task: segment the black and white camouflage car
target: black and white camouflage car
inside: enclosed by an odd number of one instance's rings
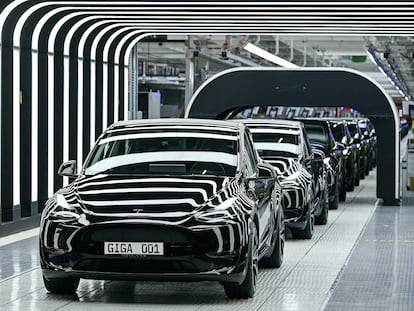
[[[246,119],[237,121],[243,122],[250,130],[253,136],[253,140],[261,158],[274,166],[279,174],[283,192],[283,205],[285,216],[285,220],[292,233],[293,237],[309,239],[313,236],[314,224],[327,224],[329,206],[328,202],[329,194],[326,165],[323,161],[325,155],[321,151],[310,147],[303,124],[298,121],[263,119]]]
[[[63,163],[59,171],[60,175],[76,178],[72,183],[56,192],[46,203],[41,219],[40,230],[40,255],[45,287],[52,293],[68,293],[76,291],[80,278],[100,279],[194,281],[220,281],[229,297],[248,298],[254,295],[258,273],[258,262],[268,267],[278,267],[282,264],[284,244],[284,228],[281,188],[274,168],[259,158],[247,129],[243,124],[223,121],[179,119],[164,119],[120,122],[112,126],[99,138],[79,174],[76,173],[76,161]]]

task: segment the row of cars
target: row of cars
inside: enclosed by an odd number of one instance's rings
[[[373,160],[362,161],[349,174],[346,161],[350,145],[358,144],[356,136],[350,137],[352,141],[337,141],[337,132],[343,121],[298,120],[294,121],[243,119],[222,121],[182,119],[162,119],[118,122],[107,129],[97,141],[79,172],[75,161],[63,162],[58,174],[74,179],[69,185],[56,192],[47,202],[42,213],[40,229],[40,255],[45,287],[52,293],[72,293],[76,291],[80,278],[100,279],[193,281],[202,280],[218,281],[223,285],[227,296],[231,298],[246,298],[254,296],[259,266],[278,269],[283,263],[286,226],[295,238],[311,239],[315,224],[327,224],[329,208],[338,208],[338,200],[344,199],[343,191],[351,188],[347,176],[351,173],[353,186],[361,175],[359,170]]]

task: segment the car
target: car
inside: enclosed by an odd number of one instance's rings
[[[353,144],[352,138],[347,125],[347,121],[343,119],[339,118],[325,118],[331,123],[332,131],[333,135],[339,147],[342,151],[342,153],[345,158],[345,179],[347,187],[347,191],[353,191],[355,187],[355,181],[358,176],[358,164],[356,150],[356,146],[357,145]]]
[[[368,171],[372,169],[376,166],[377,142],[377,138],[375,129],[371,121],[367,118],[360,118],[358,121],[358,125],[360,128],[362,132],[364,138],[368,143],[368,155],[369,153],[368,160],[368,165],[367,169]]]
[[[329,121],[317,118],[298,118],[297,120],[301,121],[304,125],[311,147],[320,150],[324,153],[324,161],[327,166],[329,193],[329,209],[338,209],[338,201],[344,201],[346,198],[345,165],[345,158],[342,153],[342,151],[338,146],[333,136],[332,130]]]
[[[40,232],[40,259],[45,288],[52,293],[71,293],[76,291],[80,278],[112,280],[218,281],[223,284],[227,296],[233,298],[248,298],[254,295],[258,273],[258,264],[268,267],[279,267],[283,262],[285,230],[281,205],[282,194],[276,170],[258,157],[249,132],[243,124],[225,121],[180,119],[151,119],[153,120],[122,121],[111,126],[102,134],[89,154],[79,174],[76,173],[76,161],[63,162],[59,170],[59,175],[75,178],[70,184],[57,191],[46,203],[41,217]]]
[[[408,119],[404,117],[400,117],[400,135],[401,139],[407,135],[410,129],[410,125]]]
[[[358,167],[358,171],[357,175],[355,179],[355,185],[358,186],[360,179],[364,179],[369,172],[368,166],[369,148],[369,144],[368,139],[364,136],[362,131],[359,125],[359,119],[347,119],[347,125],[350,132],[352,138],[352,142],[355,146],[356,155]]]
[[[310,147],[302,122],[295,121],[264,119],[242,119],[235,121],[244,123],[252,132],[253,140],[261,158],[275,167],[280,176],[280,181],[283,191],[283,205],[286,223],[294,238],[305,239],[311,239],[314,231],[314,224],[326,224],[328,219],[328,195],[327,174],[323,159],[323,153]]]

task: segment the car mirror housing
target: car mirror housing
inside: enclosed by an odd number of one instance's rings
[[[58,170],[58,175],[66,177],[77,177],[77,167],[76,162],[75,160],[71,160],[61,164]]]

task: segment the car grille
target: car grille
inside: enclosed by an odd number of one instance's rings
[[[104,242],[164,242],[164,248],[165,256],[183,256],[198,253],[203,253],[215,250],[214,242],[216,239],[212,232],[208,231],[193,233],[186,229],[178,227],[139,225],[107,225],[91,226],[80,230],[72,242],[74,252],[93,255],[103,255],[104,246]]]

